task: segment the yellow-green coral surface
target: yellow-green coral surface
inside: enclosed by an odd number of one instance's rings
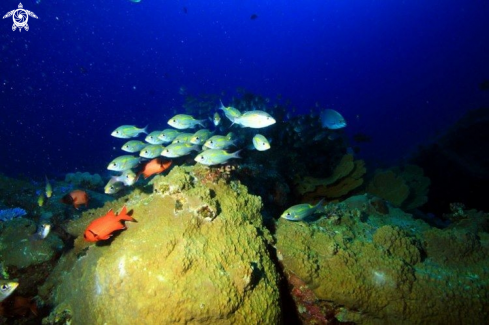
[[[338,306],[344,306],[342,313],[336,316],[341,320],[365,324],[480,324],[487,321],[489,306],[489,269],[489,237],[482,235],[467,235],[464,229],[434,230],[422,221],[413,219],[410,215],[391,207],[389,215],[363,215],[356,209],[337,210],[334,217],[319,220],[313,223],[291,222],[283,219],[279,220],[277,228],[277,249],[284,268],[307,283],[319,299],[332,302]],[[455,249],[459,243],[449,246],[448,241],[470,241],[462,251]]]
[[[137,191],[100,209],[87,212],[79,220],[72,222],[68,230],[81,235],[87,224],[97,217],[105,214],[110,207],[118,211],[125,203],[138,223],[126,222],[126,229],[107,245],[87,245],[79,238],[72,253],[64,258],[50,280],[54,295],[52,299],[56,307],[51,316],[70,312],[74,324],[168,324],[172,323],[199,324],[275,324],[280,322],[278,275],[267,251],[267,246],[271,244],[271,236],[261,224],[261,198],[247,194],[247,189],[238,183],[205,184],[193,176],[191,168],[175,167],[168,176],[157,176],[147,188],[146,192]]]

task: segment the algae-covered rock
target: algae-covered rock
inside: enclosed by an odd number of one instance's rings
[[[55,277],[48,282],[61,282],[54,291],[53,301],[56,306],[53,315],[68,311],[73,323],[112,324],[167,324],[172,323],[223,324],[277,324],[280,320],[278,275],[268,253],[267,246],[271,244],[271,237],[267,230],[261,226],[261,199],[247,193],[247,189],[238,183],[227,184],[223,182],[203,185],[192,173],[192,168],[175,167],[168,176],[156,176],[149,187],[153,187],[152,194],[138,193],[109,204],[119,206],[114,210],[119,211],[124,201],[138,223],[126,222],[126,228],[109,243],[102,245],[90,245],[83,256],[74,258],[81,251],[71,252],[71,258],[66,257],[59,267],[67,271],[55,270]],[[88,223],[97,216],[85,215],[75,223]],[[84,229],[79,226],[70,229],[80,235]]]
[[[64,246],[62,241],[55,233],[51,233],[43,240],[36,239],[33,235],[36,231],[36,225],[32,220],[23,218],[18,218],[5,223],[3,228],[0,232],[0,260],[3,265],[16,267],[20,269],[50,261],[58,252],[62,250]]]
[[[334,209],[335,218],[323,218],[311,223],[293,222],[282,219],[277,223],[277,249],[285,270],[303,280],[319,300],[332,302],[335,306],[343,306],[342,312],[336,315],[339,320],[370,324],[426,324],[430,323],[457,324],[466,323],[475,324],[484,323],[489,315],[489,273],[488,237],[482,234],[478,237],[472,234],[445,230],[431,230],[425,223],[391,207],[388,215],[370,214],[359,218],[355,211],[348,208],[349,204],[339,205]],[[330,205],[326,209],[326,215],[333,216],[332,209]],[[368,202],[357,200],[349,203]],[[456,263],[448,263],[451,258]],[[362,214],[369,210],[364,208]],[[455,256],[450,256],[451,250]]]

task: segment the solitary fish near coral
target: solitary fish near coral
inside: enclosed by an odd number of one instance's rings
[[[46,184],[45,188],[45,192],[46,198],[50,198],[51,197],[53,192],[52,187],[47,177],[48,176],[45,176]]]
[[[4,300],[6,298],[18,287],[19,283],[7,280],[0,280],[0,302]]]
[[[48,235],[50,231],[51,227],[51,225],[47,223],[41,223],[38,227],[36,231],[31,237],[32,240],[41,240],[45,239]]]
[[[131,221],[135,222],[137,221],[127,214],[127,208],[125,205],[117,216],[116,216],[111,208],[106,215],[97,219],[90,223],[85,231],[84,235],[84,239],[89,242],[96,242],[101,240],[105,240],[109,239],[114,231],[118,230],[127,229],[120,221]]]
[[[295,221],[302,220],[318,212],[322,212],[324,208],[323,208],[322,204],[324,200],[324,198],[315,205],[307,204],[301,204],[295,205],[285,210],[281,216],[281,218],[286,218],[284,219]]]

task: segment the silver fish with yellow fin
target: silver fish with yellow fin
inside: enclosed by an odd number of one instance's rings
[[[135,166],[139,164],[141,158],[129,155],[124,155],[116,158],[112,161],[110,163],[107,168],[108,170],[119,171],[123,171],[125,170],[134,168]]]
[[[177,129],[184,129],[193,128],[197,125],[202,125],[200,126],[205,127],[204,123],[203,125],[204,120],[198,120],[191,116],[192,115],[182,114],[178,114],[174,116],[168,121],[169,125]]]
[[[271,148],[270,144],[266,137],[260,134],[256,134],[253,138],[253,140],[252,140],[254,148],[259,151],[265,151]]]
[[[199,163],[209,166],[215,165],[222,164],[233,158],[242,158],[238,155],[241,150],[239,150],[233,153],[229,153],[224,150],[216,149],[209,149],[202,152],[197,155],[194,160]]]
[[[18,287],[19,283],[17,282],[6,280],[0,280],[0,302],[1,302],[8,297],[9,297],[12,292]]]
[[[259,110],[254,110],[252,111],[248,111],[244,113],[240,116],[234,119],[234,123],[240,125],[244,127],[255,128],[263,128],[275,124],[276,120],[272,116],[266,112]]]
[[[301,204],[295,205],[289,208],[282,213],[281,218],[284,218],[288,220],[297,221],[302,220],[316,213],[325,211],[324,210],[323,204],[324,198],[315,205],[307,204]]]
[[[120,148],[123,150],[123,151],[131,153],[138,152],[142,150],[146,145],[147,147],[147,143],[143,142],[139,140],[131,140],[127,142]]]
[[[142,128],[137,128],[136,126],[130,125],[122,125],[114,130],[111,134],[113,136],[117,138],[132,138],[137,136],[141,133],[147,133],[146,128],[148,127]]]

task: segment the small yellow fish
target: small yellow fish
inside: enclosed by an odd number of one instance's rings
[[[53,192],[52,187],[46,175],[45,177],[46,181],[45,192],[47,198],[50,198],[51,197]]]
[[[220,122],[221,122],[221,118],[218,112],[215,112],[213,119],[213,122],[214,126],[217,126],[215,127],[219,126]]]
[[[38,198],[37,202],[39,207],[42,207],[44,205],[45,199],[44,193],[41,192]]]

